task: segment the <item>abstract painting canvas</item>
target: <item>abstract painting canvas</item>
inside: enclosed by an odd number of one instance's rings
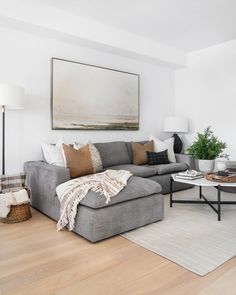
[[[56,58],[52,58],[52,78],[51,93],[52,129],[71,129],[94,130],[139,130],[139,75],[131,73],[75,62],[65,60]]]

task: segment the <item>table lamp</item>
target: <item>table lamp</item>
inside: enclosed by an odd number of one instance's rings
[[[164,120],[164,132],[173,132],[174,142],[174,152],[177,153],[181,153],[183,147],[183,143],[181,139],[178,135],[177,132],[180,133],[184,133],[188,132],[188,122],[187,118],[174,116],[170,116],[172,117],[166,117]]]
[[[2,173],[4,176],[5,172],[5,115],[7,109],[12,110],[23,109],[24,88],[16,85],[8,84],[4,83],[0,83],[0,105],[2,108]]]

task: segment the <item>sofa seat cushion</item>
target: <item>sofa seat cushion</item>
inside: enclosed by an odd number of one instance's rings
[[[150,177],[156,175],[156,169],[151,166],[141,166],[131,164],[127,165],[121,165],[113,166],[106,169],[119,170],[126,170],[130,172],[135,176],[142,177]]]
[[[112,197],[110,202],[108,204],[104,203],[106,202],[106,198],[98,193],[91,191],[89,191],[85,198],[80,202],[80,204],[94,209],[106,207],[119,203],[139,198],[148,196],[154,194],[160,193],[162,189],[160,185],[154,181],[134,176],[132,176],[128,181],[128,183],[126,187],[122,190],[116,196]]]
[[[146,167],[150,167],[154,169],[155,169],[157,175],[161,175],[175,173],[184,171],[188,169],[188,165],[184,163],[172,163],[168,164],[152,165],[145,165]]]

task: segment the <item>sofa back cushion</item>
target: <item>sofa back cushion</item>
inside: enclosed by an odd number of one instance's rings
[[[131,160],[126,143],[127,142],[120,141],[116,141],[118,142],[95,143],[95,145],[99,152],[102,160],[103,167],[106,168],[112,166],[126,164],[131,164]]]

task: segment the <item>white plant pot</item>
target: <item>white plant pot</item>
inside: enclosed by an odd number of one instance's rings
[[[215,160],[198,160],[198,164],[199,168],[200,171],[206,173],[213,172],[214,168]]]

